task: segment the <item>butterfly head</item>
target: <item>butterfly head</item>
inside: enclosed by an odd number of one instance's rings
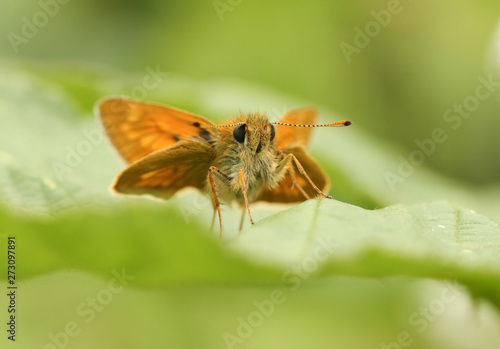
[[[230,143],[239,147],[240,150],[248,154],[256,155],[261,153],[272,145],[276,134],[275,125],[294,127],[304,127],[308,128],[323,127],[330,127],[349,126],[353,122],[345,120],[319,125],[315,124],[296,124],[281,122],[270,122],[265,114],[257,113],[243,115],[227,123],[215,127],[218,128],[232,129],[232,138],[227,132],[225,139],[231,138]]]
[[[245,149],[253,154],[258,154],[269,148],[275,136],[275,128],[264,114],[259,114],[249,114],[244,117],[242,121],[236,124],[233,131],[233,137],[236,142],[242,145]]]

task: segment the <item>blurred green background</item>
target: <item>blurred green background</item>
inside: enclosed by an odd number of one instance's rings
[[[498,183],[500,176],[500,139],[497,135],[500,105],[498,93],[483,101],[467,120],[456,130],[442,119],[445,111],[474,92],[480,76],[498,75],[500,43],[496,31],[500,4],[493,0],[471,1],[417,1],[401,0],[390,17],[386,17],[390,1],[295,1],[284,3],[280,1],[221,1],[216,10],[215,1],[193,0],[188,2],[147,0],[139,2],[114,0],[110,1],[70,1],[60,7],[55,15],[27,43],[17,44],[17,54],[8,38],[0,41],[2,56],[17,60],[33,59],[56,63],[71,62],[99,65],[125,71],[141,72],[148,66],[160,65],[162,71],[201,79],[227,77],[249,81],[300,97],[312,105],[326,106],[355,121],[359,127],[399,147],[403,156],[416,149],[415,140],[428,138],[434,128],[441,127],[449,131],[449,139],[425,160],[425,164],[459,180],[479,185]],[[31,19],[41,8],[37,2],[19,1],[6,3],[0,16],[3,33],[21,33],[24,17]],[[360,41],[365,46],[349,56],[350,64],[342,52],[341,43],[355,46],[356,27],[366,32],[366,25],[372,36]],[[378,29],[368,24],[380,17]]]
[[[331,194],[338,200],[372,210],[392,204],[446,200],[490,217],[491,240],[471,239],[474,248],[495,251],[500,210],[500,117],[500,95],[496,81],[500,81],[500,3],[496,1],[449,0],[321,1],[206,0],[174,1],[23,0],[3,3],[0,19],[3,37],[0,43],[0,118],[4,133],[0,142],[0,197],[6,212],[0,212],[4,233],[19,236],[23,298],[19,299],[20,325],[18,347],[52,348],[49,334],[62,332],[69,320],[77,323],[82,332],[62,348],[108,347],[224,348],[224,332],[235,333],[239,319],[256,310],[253,302],[267,299],[271,291],[281,287],[282,268],[263,259],[249,260],[229,247],[206,237],[205,227],[211,219],[211,210],[187,211],[194,221],[186,225],[184,208],[202,200],[192,192],[161,205],[143,198],[112,198],[107,189],[123,165],[106,141],[60,182],[56,182],[53,161],[64,161],[68,146],[74,147],[82,139],[82,130],[96,129],[91,108],[98,99],[109,94],[130,94],[153,69],[162,72],[161,85],[149,92],[146,99],[171,104],[214,119],[225,119],[240,111],[266,110],[274,120],[288,109],[309,105],[319,106],[321,121],[343,118],[356,122],[351,128],[316,130],[311,150],[333,180]],[[412,340],[393,344],[392,348],[498,347],[500,322],[497,308],[462,289],[458,300],[448,304],[422,335],[408,321],[410,315],[440,298],[446,283],[427,279],[461,277],[475,287],[475,296],[493,291],[498,269],[480,266],[485,274],[458,274],[462,254],[453,269],[437,263],[423,255],[412,256],[405,248],[401,254],[408,259],[398,264],[382,249],[379,265],[348,250],[347,262],[303,283],[298,291],[287,293],[288,301],[249,338],[234,348],[308,347],[379,348],[398,340],[398,334],[409,330]],[[270,256],[301,245],[280,221],[266,225],[265,218],[283,209],[257,206],[254,214],[270,237],[248,243],[250,253],[277,246]],[[109,287],[108,282],[124,265],[138,279],[114,297],[89,325],[75,309]],[[403,176],[399,169],[438,128],[443,130],[447,140],[436,145],[409,176]],[[225,216],[233,233],[238,219],[228,207]],[[388,247],[374,239],[366,239],[364,249]],[[404,178],[392,188],[387,179],[387,171]],[[472,111],[463,118],[454,108],[465,103]],[[441,216],[429,211],[427,219],[441,224]],[[431,231],[431,245],[445,239]],[[339,204],[338,212],[350,212],[348,208]],[[359,213],[358,227],[367,223]],[[236,238],[235,246],[249,242]],[[354,245],[360,241],[342,236]],[[298,216],[310,212],[301,207]]]

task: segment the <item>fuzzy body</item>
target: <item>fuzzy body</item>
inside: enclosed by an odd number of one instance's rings
[[[233,135],[234,127],[221,127],[218,141],[214,142],[216,157],[213,165],[227,176],[226,180],[220,180],[216,181],[218,195],[223,202],[228,203],[235,201],[243,205],[244,200],[239,172],[241,168],[249,201],[254,201],[263,190],[275,188],[283,178],[285,174],[277,175],[276,170],[281,159],[277,154],[271,135],[274,130],[265,114],[256,113],[241,115],[225,124],[245,123],[245,139],[243,143],[238,142]]]

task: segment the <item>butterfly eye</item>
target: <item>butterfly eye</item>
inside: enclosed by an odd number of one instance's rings
[[[241,124],[241,125],[236,126],[234,130],[233,135],[236,141],[240,143],[244,143],[245,139],[246,130],[246,126],[245,124]]]
[[[271,130],[270,141],[272,141],[275,137],[275,129],[273,125],[271,125]]]

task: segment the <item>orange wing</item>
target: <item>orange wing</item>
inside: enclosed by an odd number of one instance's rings
[[[132,163],[155,151],[173,146],[179,141],[188,139],[194,136],[200,136],[206,140],[210,140],[215,129],[206,129],[199,126],[215,126],[212,122],[204,118],[176,108],[160,105],[140,102],[121,98],[108,98],[99,103],[99,113],[105,129],[112,142],[121,155],[128,163]]]
[[[201,139],[194,139],[178,142],[175,146],[154,152],[135,162],[118,175],[112,188],[120,193],[137,195],[146,194],[165,199],[169,198],[177,191],[185,187],[194,187],[203,190],[205,186],[209,167],[212,163],[215,157],[215,151],[209,144]]]
[[[285,154],[293,154],[301,164],[306,172],[314,183],[324,192],[329,191],[329,181],[323,170],[320,166],[306,151],[306,147],[313,128],[276,125],[276,134],[275,141],[277,145],[277,149],[282,151]],[[284,202],[288,203],[305,201],[306,199],[299,189],[292,186],[292,179],[288,173],[275,189],[265,189],[257,199],[257,201],[280,202]],[[278,122],[296,124],[314,124],[317,113],[315,109],[309,108],[291,111],[285,114]],[[293,164],[295,179],[295,185],[300,185],[310,198],[317,196],[318,194],[305,178],[301,175]]]
[[[282,149],[295,143],[299,144],[304,147],[307,146],[308,141],[313,128],[305,127],[294,127],[290,126],[276,125],[275,128],[276,134],[275,141],[278,150]],[[306,108],[302,109],[294,110],[284,114],[278,122],[294,124],[314,124],[316,119],[317,111],[313,108]]]

